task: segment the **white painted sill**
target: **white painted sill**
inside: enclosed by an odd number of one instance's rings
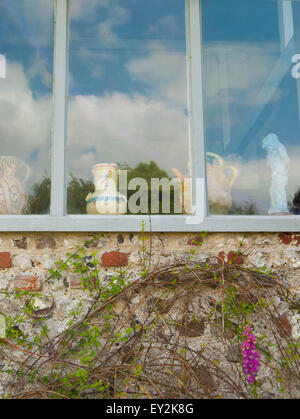
[[[61,216],[35,215],[15,216],[5,215],[0,217],[0,231],[5,232],[41,231],[62,232],[140,232],[142,229],[142,223],[145,223],[145,231],[162,232],[199,232],[203,231],[214,232],[300,232],[300,216],[295,215],[279,216],[207,216],[199,223],[196,217],[190,216],[187,224],[185,215],[176,216],[174,215],[154,215],[150,216],[140,215],[122,215],[118,216],[110,215],[97,216],[87,215],[71,215]]]

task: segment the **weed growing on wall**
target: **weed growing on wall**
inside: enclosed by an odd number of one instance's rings
[[[78,274],[88,305],[79,300],[63,330],[55,333],[47,326],[48,315],[38,303],[46,295],[34,292],[6,292],[7,297],[19,310],[13,314],[0,310],[6,325],[6,336],[0,339],[0,353],[4,363],[0,372],[8,384],[2,397],[21,399],[28,398],[241,398],[284,398],[299,397],[300,380],[299,337],[287,327],[288,319],[299,319],[299,304],[276,273],[224,262],[216,258],[202,262],[197,261],[197,251],[193,249],[187,257],[170,264],[151,266],[151,252],[146,252],[144,229],[142,227],[142,266],[139,274],[129,268],[115,270],[111,276],[105,275],[95,252],[90,252],[92,241],[76,247],[75,252],[66,254],[66,258],[58,263],[56,270],[50,270],[48,281],[62,281],[66,273]]]

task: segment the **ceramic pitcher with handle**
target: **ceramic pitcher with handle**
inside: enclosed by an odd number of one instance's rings
[[[127,210],[127,201],[125,196],[118,192],[118,187],[119,169],[118,165],[109,163],[98,163],[92,169],[92,173],[94,177],[95,193],[89,193],[86,198],[86,208],[87,214],[95,215],[98,214],[125,214]]]
[[[207,182],[208,200],[211,213],[217,214],[215,213],[223,214],[227,213],[232,204],[232,197],[231,190],[238,174],[236,169],[234,166],[224,165],[223,159],[218,155],[211,152],[206,152],[207,159],[207,163],[206,167],[207,171]],[[190,173],[183,175],[178,169],[174,168],[172,170],[174,174],[182,183],[182,203],[183,213],[191,213],[191,188]]]
[[[210,152],[206,152],[207,160],[207,180],[208,200],[211,212],[224,214],[229,210],[232,204],[232,187],[237,178],[237,170],[234,166],[228,165],[224,165],[223,159],[217,154]]]
[[[0,156],[0,215],[9,214],[16,215],[25,213],[27,208],[27,196],[24,189],[25,184],[30,175],[30,167],[25,162],[14,156]]]

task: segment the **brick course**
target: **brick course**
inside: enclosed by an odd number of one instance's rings
[[[106,252],[102,255],[101,262],[103,266],[107,267],[111,267],[126,266],[128,263],[128,254],[126,253],[121,252],[117,251],[109,251],[111,252]]]

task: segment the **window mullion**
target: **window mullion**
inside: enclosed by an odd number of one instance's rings
[[[55,0],[55,30],[54,51],[53,112],[53,127],[52,150],[51,185],[51,197],[50,216],[63,216],[66,212],[66,132],[67,110],[67,99],[68,59],[68,0]]]
[[[207,208],[208,206],[206,198],[206,166],[205,151],[204,128],[203,115],[202,62],[201,27],[201,22],[200,4],[201,0],[186,0],[186,15],[187,37],[187,65],[188,87],[189,119],[190,158],[193,196],[193,204],[196,216],[205,217],[208,213]]]

